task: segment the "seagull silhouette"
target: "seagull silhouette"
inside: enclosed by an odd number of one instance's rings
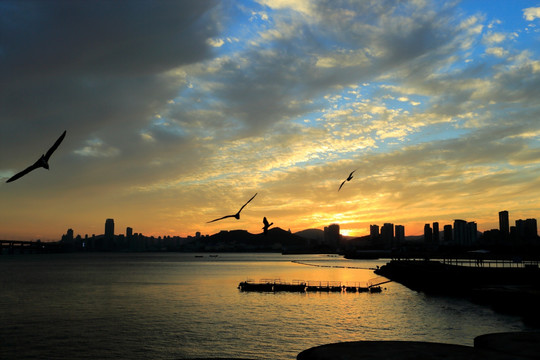
[[[339,187],[338,192],[339,192],[342,187],[345,183],[345,182],[350,181],[353,177],[353,173],[358,169],[355,169],[355,170],[351,172],[347,178],[347,179],[344,180]]]
[[[232,215],[227,215],[220,218],[219,218],[206,222],[209,223],[221,220],[226,218],[233,217],[237,219],[237,221],[240,217],[240,213],[245,206],[258,194],[256,193],[255,195],[244,204],[236,214]]]
[[[14,175],[6,181],[8,183],[18,179],[19,178],[36,169],[42,167],[48,170],[49,168],[48,161],[50,157],[53,153],[58,147],[63,140],[66,134],[65,130],[60,137],[56,141],[50,149],[43,155],[32,165],[28,167],[24,170]]]
[[[272,221],[272,223],[268,223],[268,221],[266,217],[263,218],[263,223],[264,225],[262,229],[264,230],[264,234],[266,235],[269,227],[274,224],[273,223]]]

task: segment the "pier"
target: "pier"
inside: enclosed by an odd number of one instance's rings
[[[382,277],[377,277],[365,283],[355,282],[348,282],[344,284],[340,281],[312,281],[294,280],[291,282],[285,282],[278,279],[263,279],[256,281],[249,279],[239,283],[238,287],[241,291],[254,292],[298,292],[302,293],[309,292],[322,292],[331,293],[329,292],[340,293],[344,292],[351,293],[359,293],[363,292],[378,293],[382,291],[380,285],[392,281]]]
[[[0,240],[0,255],[5,254],[11,255],[16,254],[43,253],[60,252],[62,249],[60,244],[56,242],[27,241],[13,240]]]

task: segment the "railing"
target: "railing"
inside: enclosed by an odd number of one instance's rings
[[[443,264],[467,267],[508,268],[540,268],[540,260],[532,260],[510,259],[478,259],[468,258],[464,259],[456,258],[433,258],[428,261],[437,261]],[[420,262],[426,261],[426,258],[400,258],[395,260],[403,261]]]

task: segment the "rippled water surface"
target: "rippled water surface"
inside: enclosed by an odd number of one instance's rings
[[[488,308],[457,298],[425,296],[396,283],[383,284],[383,293],[248,293],[237,290],[238,283],[248,279],[270,279],[316,281],[367,282],[376,276],[370,268],[383,265],[383,260],[354,261],[326,255],[235,254],[184,254],[157,253],[153,254],[73,254],[0,256],[0,348],[3,359],[179,359],[201,357],[240,357],[258,359],[293,359],[300,351],[318,345],[341,341],[366,340],[407,340],[444,342],[472,346],[474,337],[485,333],[526,329],[519,318],[495,313]]]

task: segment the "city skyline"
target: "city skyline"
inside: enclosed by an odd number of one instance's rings
[[[114,218],[120,228],[135,224],[137,232],[152,236],[183,236],[242,228],[258,234],[265,216],[276,226],[297,231],[339,223],[342,235],[368,236],[370,224],[403,224],[406,234],[422,234],[426,223],[438,222],[441,230],[455,219],[474,220],[481,232],[499,227],[498,209],[507,209],[515,220],[540,217],[540,130],[538,97],[540,86],[540,6],[529,1],[454,2],[438,1],[358,1],[276,0],[169,2],[141,2],[131,8],[128,2],[71,3],[55,0],[44,2],[1,1],[0,9],[10,21],[0,22],[0,59],[5,85],[0,92],[0,239],[54,241],[71,225],[84,233],[102,233],[102,218]],[[6,181],[33,162],[65,130],[67,135],[48,162],[49,170],[38,169],[10,183]],[[256,192],[257,196],[242,212],[242,217],[206,223],[234,211]]]
[[[495,228],[483,230],[478,229],[474,219],[465,220],[461,219],[455,219],[449,223],[440,223],[436,221],[429,223],[424,223],[423,234],[411,234],[407,233],[405,225],[389,222],[382,225],[374,224],[369,224],[368,234],[373,238],[378,236],[394,238],[398,244],[407,237],[413,237],[424,236],[424,241],[438,243],[447,242],[448,234],[444,232],[444,229],[449,226],[454,231],[458,231],[460,239],[465,237],[464,232],[477,234],[478,233],[488,233],[494,231],[500,232],[501,240],[508,240],[509,235],[513,232],[517,232],[519,226],[521,230],[532,221],[534,221],[534,235],[538,236],[537,218],[515,219],[513,225],[511,225],[509,211],[503,210],[498,212],[499,218],[499,226]],[[92,233],[90,237],[101,236],[107,239],[111,239],[115,236],[124,236],[128,238],[131,236],[138,235],[159,238],[175,237],[188,238],[197,238],[216,234],[202,233],[198,231],[194,234],[190,234],[183,236],[171,234],[165,235],[149,235],[135,231],[131,225],[125,227],[125,233],[119,232],[115,232],[115,221],[111,218],[106,218],[103,234]],[[341,233],[340,223],[332,223],[319,230],[326,235],[328,230],[335,234],[331,237],[335,238],[336,231],[339,236],[345,236],[349,239],[353,239],[357,237],[344,234]],[[69,239],[74,239],[75,231],[71,227],[67,229],[66,235],[62,234],[59,239],[65,236]],[[83,232],[76,235],[82,238],[89,238],[91,234]],[[244,229],[231,229],[234,231],[248,231]],[[309,229],[302,229],[296,232],[315,229],[311,228]],[[264,234],[263,230],[253,234]],[[468,245],[472,245],[475,242],[470,240]],[[391,230],[387,230],[388,226],[391,226]],[[231,230],[220,230],[219,232],[227,231]],[[450,238],[455,237],[451,233]],[[439,224],[443,230],[440,231]]]

